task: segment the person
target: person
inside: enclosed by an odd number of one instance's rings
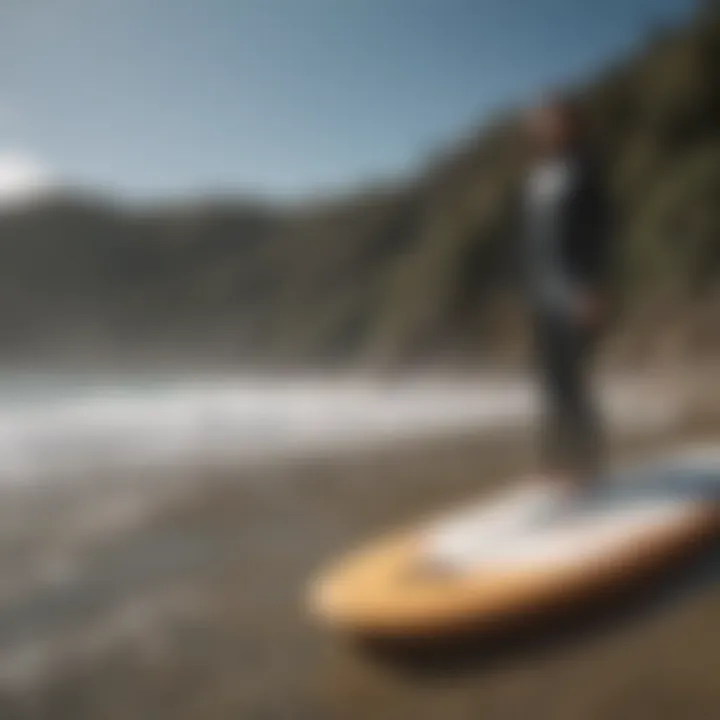
[[[473,509],[432,533],[427,542],[430,560],[423,564],[423,572],[443,573],[476,566],[486,551],[492,552],[504,540],[558,521],[566,512],[572,512],[592,495],[587,489],[595,487],[603,468],[602,424],[594,400],[590,381],[591,361],[607,314],[612,235],[610,202],[601,169],[589,152],[579,107],[572,98],[551,98],[527,112],[525,129],[530,146],[530,162],[519,191],[513,193],[505,210],[514,228],[512,242],[505,245],[506,235],[497,234],[504,247],[519,248],[522,274],[534,337],[534,357],[544,404],[542,423],[542,472],[531,476],[496,506],[489,521],[487,506]]]
[[[607,287],[609,278],[611,237],[610,204],[602,170],[592,156],[585,134],[579,105],[573,98],[555,97],[541,103],[527,112],[526,127],[531,159],[520,193],[522,230],[519,235],[523,273],[534,341],[534,357],[543,403],[541,450],[542,476],[570,490],[586,487],[599,477],[603,464],[602,425],[590,384],[591,362],[608,309]]]

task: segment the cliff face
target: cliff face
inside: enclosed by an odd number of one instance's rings
[[[220,359],[249,364],[307,365],[445,362],[475,363],[508,353],[519,334],[502,258],[508,241],[508,219],[502,214],[503,203],[517,173],[517,136],[511,114],[441,155],[414,181],[400,186],[372,189],[341,199],[291,208],[234,201],[198,202],[195,207],[127,209],[93,198],[64,197],[0,217],[0,350],[6,359],[184,357],[189,360]],[[619,211],[618,319],[613,333],[616,349],[653,354],[661,347],[688,353],[720,350],[720,22],[711,11],[693,26],[656,36],[634,57],[625,59],[583,90],[596,144],[608,164]]]

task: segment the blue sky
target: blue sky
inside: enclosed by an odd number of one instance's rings
[[[691,0],[289,0],[0,0],[0,193],[18,177],[38,179],[49,173],[138,198],[221,190],[288,196],[321,192],[411,171],[433,152],[481,122],[492,111],[533,96],[544,87],[585,75],[639,43],[652,25],[680,20],[692,11]]]

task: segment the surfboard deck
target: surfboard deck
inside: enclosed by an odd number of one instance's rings
[[[495,497],[480,500],[370,544],[332,564],[310,584],[310,608],[314,616],[333,629],[354,634],[380,637],[439,636],[485,625],[490,626],[567,603],[578,603],[647,575],[697,547],[720,530],[720,461],[679,457],[618,473],[567,506],[552,487],[538,482],[517,486]]]

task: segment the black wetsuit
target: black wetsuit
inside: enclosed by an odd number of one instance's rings
[[[544,463],[548,469],[592,476],[601,466],[601,429],[589,382],[588,367],[598,335],[598,326],[589,327],[578,315],[578,308],[583,296],[605,297],[610,257],[610,213],[605,189],[600,175],[589,162],[579,157],[556,158],[538,165],[529,172],[522,196],[523,229],[520,235],[523,275],[533,322],[535,359],[541,382],[544,405],[542,428],[542,450]]]

